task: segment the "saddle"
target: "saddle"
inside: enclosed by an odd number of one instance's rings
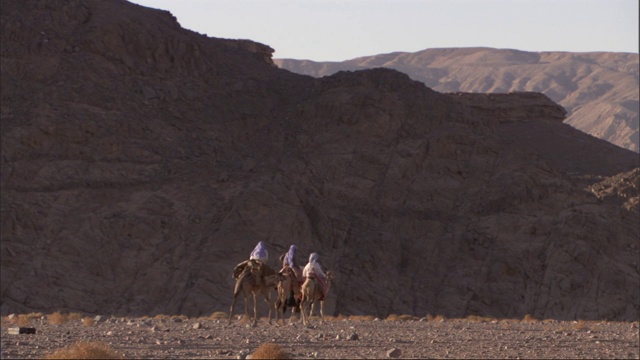
[[[244,271],[251,268],[257,267],[261,273],[263,273],[264,276],[263,270],[263,266],[266,267],[261,261],[253,259],[249,260],[247,260],[240,263],[234,268],[233,274],[232,276],[234,280],[237,280]]]
[[[279,274],[284,278],[289,278],[291,281],[291,291],[289,296],[287,300],[287,304],[291,303],[290,306],[294,306],[295,302],[294,298],[300,301],[301,295],[300,288],[302,284],[298,279],[297,275],[294,269],[288,265],[284,265],[284,267],[280,270]]]

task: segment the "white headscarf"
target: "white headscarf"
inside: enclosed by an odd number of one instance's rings
[[[326,276],[326,275],[322,269],[320,264],[318,263],[319,255],[316,253],[311,253],[309,257],[309,261],[308,263],[303,270],[303,277],[307,277],[312,273],[323,278],[327,277]]]

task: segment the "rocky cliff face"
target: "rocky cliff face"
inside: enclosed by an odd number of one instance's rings
[[[479,113],[483,114],[486,119],[499,123],[516,122],[526,122],[538,119],[537,121],[554,120],[561,122],[565,119],[567,113],[565,109],[541,93],[529,92],[521,92],[502,94],[464,93],[459,92],[451,94],[464,104]]]
[[[597,52],[587,53],[555,52],[528,52],[509,49],[475,48],[443,48],[425,50],[412,53],[400,52],[367,56],[341,62],[317,62],[306,60],[276,59],[275,63],[282,68],[298,73],[319,77],[333,74],[339,71],[382,67],[396,69],[438,91],[449,92],[502,93],[526,91],[543,93],[568,111],[566,123],[588,134],[636,152],[639,151],[640,98],[638,54]]]
[[[562,110],[540,94],[501,95],[493,107],[491,97],[438,93],[396,71],[383,69],[339,73],[319,80],[275,68],[267,57],[271,48],[256,43],[209,38],[180,28],[170,14],[120,1],[69,1],[3,2],[2,27],[1,286],[1,312],[69,310],[96,313],[140,315],[171,314],[204,315],[229,309],[233,266],[246,258],[259,239],[268,242],[272,266],[292,242],[298,245],[302,264],[310,252],[318,252],[325,267],[337,274],[329,300],[329,313],[385,315],[395,313],[521,317],[527,313],[540,318],[637,319],[639,308],[638,213],[595,196],[586,186],[638,166],[637,154],[596,140],[560,123]],[[581,157],[587,149],[604,161]],[[561,145],[567,154],[553,153]]]

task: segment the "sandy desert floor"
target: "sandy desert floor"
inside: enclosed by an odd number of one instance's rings
[[[425,358],[581,358],[640,359],[639,322],[560,321],[546,320],[440,319],[411,318],[407,320],[400,317],[381,320],[370,317],[329,317],[323,324],[315,317],[310,327],[305,327],[298,321],[288,324],[268,324],[264,317],[254,328],[244,320],[235,320],[229,325],[225,319],[172,317],[138,318],[103,317],[97,321],[76,319],[56,326],[45,316],[31,320],[29,327],[36,328],[36,334],[11,334],[7,331],[18,326],[3,318],[1,358],[43,358],[56,350],[80,342],[103,342],[124,358],[152,358],[157,359],[196,358],[243,359],[250,355],[263,343],[275,343],[292,358]]]

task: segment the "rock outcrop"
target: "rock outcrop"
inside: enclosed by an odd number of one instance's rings
[[[484,115],[488,120],[492,120],[498,123],[513,122],[517,121],[522,122],[533,121],[555,120],[562,122],[566,117],[567,112],[564,108],[554,102],[542,93],[530,92],[519,92],[503,94],[494,94],[464,93],[459,92],[450,94],[457,98],[461,102],[467,106]]]
[[[2,10],[1,207],[1,312],[68,310],[117,315],[184,314],[194,316],[227,310],[231,301],[233,265],[245,259],[259,239],[269,243],[270,264],[294,242],[303,264],[310,252],[319,252],[323,265],[337,274],[328,299],[328,313],[359,314],[474,315],[571,319],[638,319],[640,283],[637,242],[639,237],[638,213],[597,197],[586,186],[637,167],[638,155],[583,134],[559,121],[560,109],[535,93],[500,96],[501,107],[470,106],[465,95],[439,94],[396,70],[382,69],[339,73],[318,80],[276,68],[265,58],[271,49],[261,44],[209,38],[180,28],[171,14],[119,1],[45,1],[4,1]],[[603,161],[582,157],[587,150]],[[530,101],[545,109],[533,112]]]
[[[625,209],[636,212],[640,212],[640,168],[633,169],[634,170],[605,178],[601,181],[590,186],[590,189],[598,198],[608,200],[623,206]]]

